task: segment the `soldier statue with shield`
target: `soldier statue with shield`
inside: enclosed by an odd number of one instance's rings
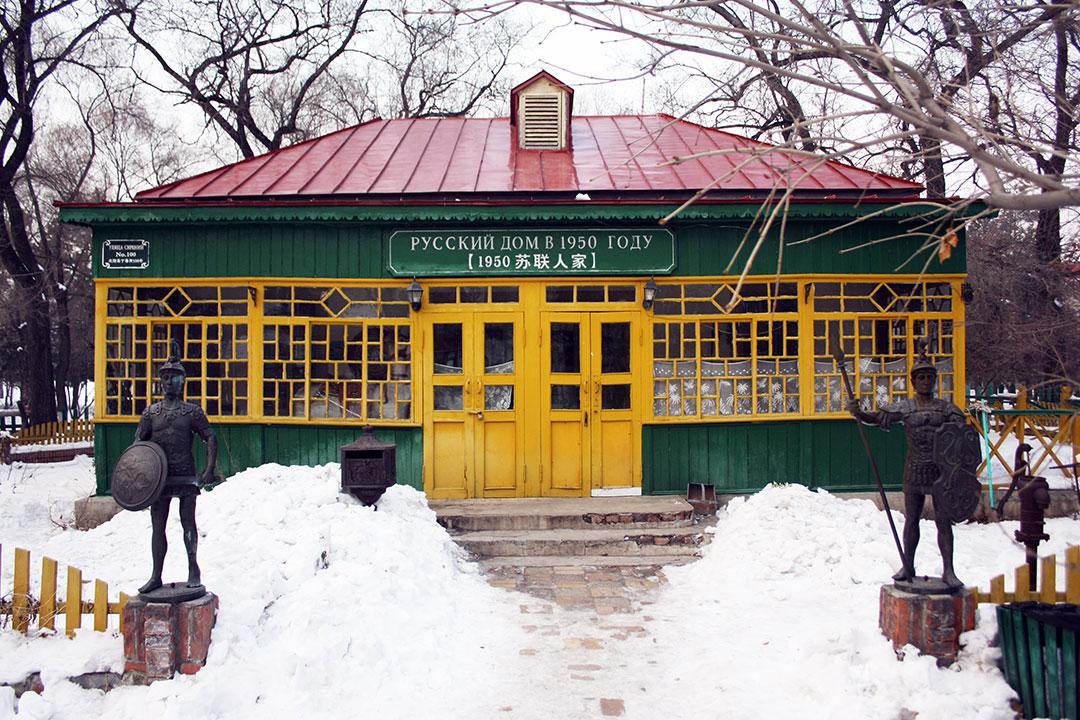
[[[113,472],[111,485],[114,498],[123,508],[131,510],[151,509],[153,570],[150,580],[139,589],[140,594],[148,596],[162,588],[162,573],[167,547],[165,531],[171,499],[179,497],[179,511],[188,563],[188,578],[185,584],[175,583],[164,589],[177,596],[172,601],[197,597],[204,593],[197,557],[196,501],[201,489],[217,483],[214,473],[217,453],[216,437],[202,408],[197,404],[183,401],[186,373],[180,358],[178,345],[173,341],[169,358],[160,368],[159,375],[164,399],[147,407],[140,420],[135,441],[119,458]],[[196,434],[207,443],[206,467],[202,474],[197,474],[191,445]]]
[[[954,573],[952,523],[968,520],[977,508],[982,489],[975,475],[981,456],[977,432],[968,424],[962,410],[949,401],[933,396],[938,372],[926,352],[926,343],[922,342],[910,372],[911,383],[916,395],[885,406],[874,412],[864,411],[857,400],[850,398],[848,409],[860,422],[888,429],[897,422],[904,425],[908,446],[903,475],[905,506],[901,570],[892,578],[900,585],[911,585],[917,582],[914,559],[920,536],[919,522],[927,494],[933,497],[938,542],[943,568],[941,583],[947,591],[957,591],[964,586]]]

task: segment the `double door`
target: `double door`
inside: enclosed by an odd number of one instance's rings
[[[605,312],[542,313],[541,370],[541,494],[552,496],[581,496],[596,490],[641,486],[640,442],[640,410],[636,401],[633,378],[638,363],[636,314]]]
[[[640,487],[640,414],[633,379],[639,361],[636,313],[624,312],[541,312],[533,314],[481,310],[429,316],[424,322],[424,487],[430,498],[550,496],[584,496],[599,488]]]

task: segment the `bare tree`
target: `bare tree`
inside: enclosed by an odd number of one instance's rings
[[[972,383],[1015,381],[1035,385],[1055,385],[1080,379],[1080,324],[1075,320],[1080,313],[1080,273],[1063,271],[1059,264],[1042,262],[1029,250],[1039,213],[1006,211],[997,218],[973,223],[969,233],[969,280],[975,288],[974,299],[966,306],[967,376]],[[1057,311],[1047,313],[1046,296]]]
[[[202,113],[206,123],[227,138],[243,157],[251,157],[264,151],[277,149],[305,133],[304,115],[308,99],[323,87],[332,66],[345,54],[351,43],[363,30],[369,4],[367,0],[297,0],[269,3],[258,0],[220,0],[177,2],[173,0],[114,0],[136,49],[152,58],[151,68],[140,71],[141,80],[182,104],[194,104]]]
[[[50,301],[60,290],[33,244],[33,210],[28,210],[20,185],[36,129],[36,107],[47,84],[64,65],[83,62],[87,43],[111,14],[90,1],[58,0],[51,2],[21,0],[0,7],[0,59],[3,65],[0,80],[0,211],[4,214],[0,227],[0,261],[11,279],[13,295],[19,310],[18,326],[23,353],[28,359],[23,362],[23,395],[30,403],[29,419],[35,423],[55,420],[57,412],[54,381],[53,345],[50,328]]]
[[[417,11],[418,3],[401,2],[391,13],[390,36],[384,47],[362,51],[372,62],[372,67],[388,69],[392,86],[381,104],[387,114],[399,117],[457,116],[470,115],[481,109],[493,110],[504,107],[509,86],[502,75],[509,65],[511,52],[528,30],[503,18],[494,18],[493,22],[482,25],[463,23],[458,15]]]
[[[979,196],[995,208],[1036,209],[1080,205],[1080,177],[1075,172],[1045,173],[1031,163],[1031,153],[1054,154],[1041,136],[1000,134],[986,123],[991,106],[984,90],[972,82],[1002,70],[1003,54],[1019,45],[1045,41],[1039,34],[1061,17],[1070,23],[1080,9],[1074,2],[1047,4],[981,3],[970,8],[962,1],[935,3],[923,1],[872,3],[853,0],[755,0],[644,2],[625,0],[499,0],[461,10],[475,18],[502,14],[520,5],[543,5],[561,10],[578,22],[640,40],[656,50],[657,55],[700,67],[703,74],[720,67],[729,103],[744,102],[751,87],[758,82],[757,98],[765,92],[775,94],[772,125],[783,141],[798,148],[817,147],[837,158],[901,147],[918,159],[932,195],[939,195],[944,171],[937,159],[960,158],[971,165]],[[713,97],[707,92],[699,104],[706,105]]]

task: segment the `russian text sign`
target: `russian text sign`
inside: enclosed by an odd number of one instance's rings
[[[107,269],[145,269],[149,267],[150,250],[148,241],[144,239],[110,239],[104,241],[102,251],[102,266]]]
[[[401,230],[391,234],[389,244],[389,271],[398,276],[481,275],[634,275],[671,273],[676,265],[674,235],[667,229],[633,229],[554,229],[420,230]]]

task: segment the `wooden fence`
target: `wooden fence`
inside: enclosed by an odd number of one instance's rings
[[[1060,394],[1062,398],[1055,406],[1031,401],[1031,391],[1020,385],[1015,396],[1008,403],[991,397],[992,405],[986,415],[986,428],[983,424],[983,413],[976,411],[972,413],[971,422],[987,440],[987,431],[992,432],[988,438],[989,454],[978,469],[978,474],[984,474],[991,458],[996,458],[1005,469],[1007,479],[1015,470],[1013,457],[1008,457],[1000,449],[1011,436],[1031,445],[1029,474],[1036,475],[1054,465],[1068,466],[1080,461],[1080,411],[1070,402],[1071,386],[1066,386]],[[1077,477],[1075,469],[1065,469],[1064,474],[1068,477]],[[1006,409],[1005,404],[1013,405]]]
[[[0,622],[10,619],[11,627],[20,632],[27,633],[33,624],[39,629],[55,630],[57,617],[63,616],[65,633],[70,637],[82,626],[84,614],[93,617],[92,626],[95,631],[107,631],[109,622],[108,615],[118,616],[118,626],[122,632],[123,609],[130,597],[120,592],[117,602],[109,602],[109,586],[101,580],[93,580],[93,600],[83,601],[83,582],[81,570],[70,566],[66,568],[66,592],[63,600],[57,598],[58,562],[45,556],[41,560],[41,580],[38,598],[32,594],[30,585],[31,559],[29,551],[16,547],[14,555],[13,587],[10,594],[0,595]],[[0,545],[0,561],[3,553]]]
[[[34,444],[53,445],[68,443],[94,441],[94,424],[93,420],[82,419],[63,422],[45,423],[26,427],[20,430],[12,439],[12,443],[15,447]]]
[[[1030,568],[1026,563],[1014,569],[1014,592],[1005,592],[1005,575],[999,575],[991,579],[988,593],[976,587],[969,588],[975,596],[978,603],[986,603],[1001,604],[1013,602],[1036,601],[1050,604],[1061,602],[1080,604],[1080,546],[1070,546],[1066,551],[1064,591],[1057,590],[1058,569],[1056,555],[1051,555],[1040,558],[1039,569],[1040,580],[1038,589],[1030,591]]]

